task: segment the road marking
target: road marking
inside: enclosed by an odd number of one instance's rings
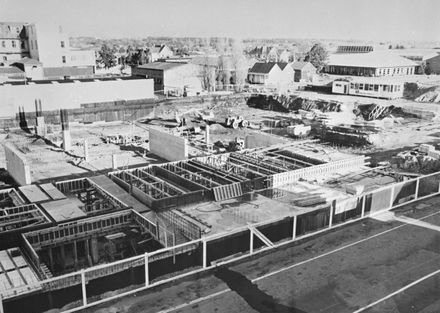
[[[357,241],[330,251],[315,257],[288,266],[256,278],[251,280],[253,283],[263,279],[280,273],[295,267],[300,266],[313,261],[327,256],[345,249],[367,241],[385,234],[408,225],[405,223],[392,228],[374,235]],[[231,291],[230,287],[223,290],[213,294],[208,295],[174,307],[159,311],[157,313],[167,313],[184,308],[191,305],[196,304],[225,293]],[[417,220],[422,220],[434,215],[439,214],[440,212],[434,212]]]
[[[352,313],[359,313],[364,311],[398,294],[427,279],[440,273],[440,269],[438,270],[433,272],[413,282],[386,296],[355,311]]]
[[[174,307],[159,311],[156,313],[165,313],[170,312],[181,309],[188,306],[202,302],[205,300],[218,296],[227,292],[231,291],[232,290],[228,288],[223,290],[222,290],[213,294],[208,295],[203,297],[198,298],[189,302],[185,303],[182,304]]]
[[[420,220],[415,219],[404,216],[397,216],[396,215],[395,220],[400,222],[417,226],[433,230],[440,232],[440,226],[435,225],[430,223],[424,222]]]

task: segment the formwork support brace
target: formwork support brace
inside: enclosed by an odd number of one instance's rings
[[[203,239],[202,242],[202,246],[203,252],[202,256],[203,260],[203,268],[206,268],[207,266],[207,241]]]
[[[296,239],[296,235],[297,223],[297,216],[295,216],[297,215],[293,216],[292,235],[292,240]]]
[[[366,201],[366,195],[364,195],[362,199],[362,206],[361,213],[361,217],[364,217],[365,213]]]
[[[248,227],[251,231],[251,236],[256,235],[266,246],[270,247],[274,247],[274,244],[263,234],[256,228],[251,226],[248,226]],[[252,239],[253,241],[253,238]]]
[[[144,254],[145,270],[145,286],[149,286],[149,258],[148,253],[146,253]]]
[[[83,270],[85,269],[81,270],[81,280],[82,292],[83,302],[83,306],[86,306],[87,304],[87,298],[86,287],[85,270]]]
[[[418,178],[416,179],[416,183],[415,192],[414,199],[418,199],[419,188],[420,182],[420,178]]]

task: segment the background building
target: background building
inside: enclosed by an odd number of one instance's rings
[[[294,82],[307,81],[312,81],[314,75],[316,74],[317,70],[313,64],[309,62],[304,62],[296,61],[298,62],[293,62],[291,65],[294,71]]]
[[[194,95],[202,91],[202,85],[200,76],[201,74],[201,69],[199,65],[188,63],[162,62],[155,62],[153,63],[149,63],[132,68],[132,75],[150,78],[154,79],[154,88],[155,92],[170,95]]]
[[[4,63],[10,61],[18,60],[24,57],[29,56],[29,49],[27,43],[27,37],[26,32],[24,28],[25,23],[16,23],[0,22],[0,63]]]
[[[412,75],[416,73],[417,64],[410,60],[394,54],[385,52],[370,52],[368,53],[333,54],[329,56],[329,60],[325,70],[326,73],[340,75],[367,76],[381,76]]]

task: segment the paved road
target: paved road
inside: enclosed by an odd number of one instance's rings
[[[292,312],[322,312],[335,313],[354,312],[404,287],[422,277],[440,269],[440,232],[430,228],[394,220],[378,220],[368,219],[333,231],[324,235],[262,255],[234,266],[219,269],[213,273],[201,276],[197,279],[179,282],[137,294],[106,305],[90,308],[85,312],[125,312],[129,313],[146,312]],[[369,313],[398,312],[440,312],[438,275],[420,283],[364,311]],[[419,219],[427,215],[432,215],[423,221],[435,221],[440,215],[440,210],[436,207],[439,197],[424,201],[424,209],[415,209],[416,204],[402,208],[407,216]]]

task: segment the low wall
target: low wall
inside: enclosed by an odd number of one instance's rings
[[[186,159],[188,158],[188,148],[187,139],[159,130],[153,128],[149,128],[149,143],[150,151],[154,154],[169,161],[176,161]]]
[[[31,180],[30,167],[26,160],[25,155],[16,148],[10,143],[5,143],[4,146],[6,161],[6,168],[9,173],[19,185],[27,185],[31,184]]]
[[[30,83],[26,85],[6,85],[0,86],[0,99],[2,99],[0,117],[9,116],[18,111],[19,106],[23,106],[26,112],[35,111],[35,99],[41,99],[42,105],[45,110],[73,109],[80,108],[82,103],[141,99],[154,97],[153,83],[153,79],[131,79],[129,80],[115,80],[72,82],[62,82],[53,83],[48,80],[48,83]]]

